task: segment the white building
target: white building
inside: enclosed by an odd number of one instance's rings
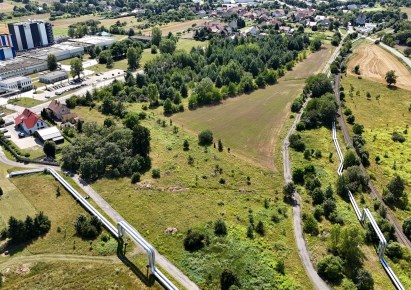
[[[20,91],[24,91],[31,90],[32,88],[32,81],[30,78],[21,76],[16,76],[18,77],[14,77],[7,79],[1,80],[0,83],[0,88],[1,88],[7,91],[15,91],[19,90]]]
[[[23,112],[22,114],[18,115],[15,119],[15,125],[17,129],[21,129],[22,130],[27,134],[34,134],[36,131],[47,127],[47,125],[38,115],[26,108]]]
[[[15,76],[19,76],[32,74],[38,72],[43,71],[47,69],[47,61],[33,58],[23,57],[16,57],[16,58],[3,61],[0,61],[0,78],[10,78]]]

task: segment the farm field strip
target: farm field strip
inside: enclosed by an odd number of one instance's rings
[[[397,86],[411,91],[411,75],[407,68],[394,56],[387,51],[377,45],[369,43],[364,43],[358,47],[348,60],[347,70],[348,74],[355,75],[352,71],[356,65],[360,65],[360,73],[363,78],[379,82],[385,84],[385,73],[390,70],[394,70],[398,76],[397,82]]]

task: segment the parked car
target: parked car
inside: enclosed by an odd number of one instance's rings
[[[4,137],[7,138],[11,138],[11,135],[9,134],[5,134]]]
[[[8,133],[8,129],[4,128],[5,129],[1,129],[0,132],[6,133],[7,131]]]
[[[22,132],[19,132],[18,135],[19,138],[24,138],[25,136],[26,135]]]

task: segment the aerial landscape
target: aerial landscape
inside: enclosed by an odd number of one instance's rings
[[[411,0],[405,0],[108,0],[0,0],[0,289],[222,289],[335,289],[340,290],[411,289],[411,140],[408,131],[411,121]]]

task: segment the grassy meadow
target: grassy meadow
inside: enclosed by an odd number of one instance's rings
[[[140,183],[132,185],[129,178],[108,179],[104,178],[93,183],[92,187],[163,254],[201,287],[208,289],[215,289],[219,287],[219,281],[222,270],[228,268],[237,274],[244,283],[257,283],[257,277],[262,286],[280,282],[294,289],[308,279],[301,264],[295,247],[292,227],[291,208],[282,201],[282,176],[271,171],[248,163],[234,153],[229,153],[225,145],[222,153],[212,146],[206,149],[197,145],[197,137],[178,126],[170,125],[170,119],[149,114],[149,118],[141,123],[151,130],[152,168],[159,168],[162,176],[158,179],[152,178],[151,171],[143,175]],[[189,229],[196,229],[208,235],[210,243],[200,251],[191,253],[184,250],[183,241]],[[250,215],[255,223],[262,221],[265,227],[265,237],[254,232],[254,240],[246,237],[247,228],[250,223]],[[212,223],[221,218],[227,223],[228,235],[222,238],[214,236]],[[285,264],[285,275],[280,274],[274,269],[283,260]],[[178,228],[176,234],[167,234],[163,231],[170,227]],[[184,152],[182,144],[186,138],[190,144],[190,150]],[[134,104],[127,109],[135,111],[141,111],[141,104]],[[278,215],[281,220],[277,223],[271,221],[272,215]],[[90,112],[83,112],[91,117],[99,113],[94,109]],[[193,160],[192,165],[188,164],[189,155]],[[250,177],[249,185],[246,177]],[[268,208],[264,206],[266,199]],[[79,111],[80,119],[83,113]]]
[[[313,164],[324,190],[330,183],[335,192],[335,186],[337,178],[336,171],[340,162],[332,140],[331,130],[324,128],[299,132],[307,149],[321,150],[322,154],[322,158],[317,158],[311,157],[310,161],[303,157],[303,153],[290,150],[293,169],[298,168],[304,168],[306,165]],[[374,281],[374,289],[395,289],[380,263],[376,249],[373,245],[364,244],[361,249],[365,257],[363,264],[364,268],[372,274]],[[315,266],[327,253],[327,245],[329,238],[329,232],[332,226],[331,222],[324,218],[318,223],[319,231],[318,237],[304,234]],[[345,225],[357,225],[364,234],[366,232],[361,226],[350,203],[345,201],[338,195],[334,193],[337,207],[337,211],[342,218]],[[298,186],[298,190],[302,200],[302,211],[306,214],[312,214],[314,210],[314,206],[312,203],[312,198],[304,187]],[[405,261],[395,265],[392,261],[390,264],[396,271],[404,285],[410,285],[410,280],[403,275],[410,265]],[[373,198],[367,194],[362,194],[365,199],[365,203],[361,203],[359,194],[357,197],[357,202],[361,209],[367,206],[372,210],[373,206]],[[343,138],[342,133],[337,130],[337,136],[341,146]],[[336,289],[345,289],[341,285],[332,285]],[[330,152],[333,154],[330,162],[329,157]],[[404,270],[400,270],[402,263],[404,266]],[[346,150],[342,145],[343,155]]]
[[[302,91],[305,80],[308,76],[321,70],[325,61],[332,52],[332,48],[328,46],[320,51],[309,55],[303,62],[297,63],[295,67],[282,78],[278,79],[278,84],[254,91],[254,92],[225,100],[221,105],[203,107],[196,110],[188,110],[173,116],[173,120],[185,129],[195,133],[209,127],[215,134],[219,138],[236,153],[251,162],[278,171],[282,166],[273,163],[273,156],[278,138],[283,126],[290,114],[289,105]]]
[[[411,181],[411,141],[409,135],[405,133],[408,128],[411,124],[411,114],[408,109],[410,102],[410,92],[399,88],[389,88],[385,85],[379,83],[353,77],[344,77],[342,82],[346,93],[346,106],[352,110],[356,122],[363,125],[365,130],[363,136],[366,142],[365,148],[369,151],[371,165],[367,168],[368,172],[376,178],[373,183],[378,191],[382,194],[383,189],[395,175],[399,175],[406,181],[405,192],[409,193],[411,188],[410,179]],[[401,221],[411,214],[410,204],[406,210],[393,209],[392,213]],[[401,143],[392,141],[391,136],[394,131],[401,133],[405,138],[405,142]],[[349,97],[350,85],[354,87],[353,97]],[[378,163],[374,160],[377,156],[381,157]],[[366,98],[367,91],[371,96],[370,100]],[[375,97],[380,96],[378,100]]]

